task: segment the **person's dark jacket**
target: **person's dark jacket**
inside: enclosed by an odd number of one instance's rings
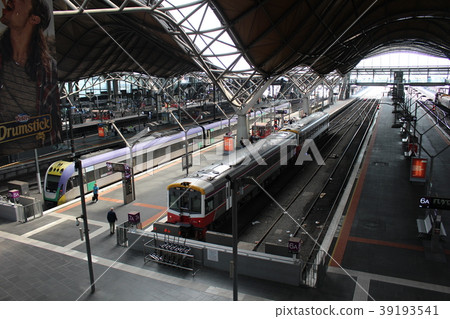
[[[112,223],[116,221],[117,219],[116,213],[114,211],[110,210],[107,215],[107,218],[108,222]]]

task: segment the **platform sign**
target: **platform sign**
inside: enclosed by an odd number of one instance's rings
[[[109,172],[122,172],[125,179],[129,179],[131,177],[132,171],[131,173],[131,168],[128,164],[124,163],[118,163],[106,162],[106,166]]]
[[[426,180],[426,175],[428,159],[424,158],[415,158],[415,157],[411,159],[411,163],[410,180],[411,181],[425,182]]]
[[[140,212],[131,212],[129,213],[128,214],[128,222],[133,225],[136,225],[140,223]]]
[[[123,164],[124,174],[124,178],[126,179],[130,179],[132,175],[132,168],[127,164]]]
[[[106,166],[108,170],[109,174],[116,172],[122,172],[122,185],[124,200],[124,204],[127,204],[134,200],[135,200],[135,195],[133,191],[133,186],[134,188],[133,182],[131,178],[133,176],[133,172],[132,167],[125,163],[118,163],[106,162]]]
[[[301,243],[301,239],[297,237],[292,237],[289,239],[288,246],[289,253],[294,253],[294,254],[299,252],[300,250]]]
[[[8,193],[8,197],[14,199],[16,199],[20,197],[20,193],[19,190],[13,189],[14,190],[10,190]]]
[[[118,163],[106,162],[107,169],[110,171],[115,172],[125,172],[125,164],[121,163]]]
[[[425,208],[446,210],[450,210],[450,199],[448,198],[427,197],[426,198],[425,196],[420,198],[419,203],[419,207],[421,208]]]
[[[179,225],[171,224],[167,223],[155,222],[153,225],[153,231],[157,233],[165,234],[179,237],[180,235],[181,237],[181,226]]]

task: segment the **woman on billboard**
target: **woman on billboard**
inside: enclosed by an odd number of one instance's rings
[[[4,6],[0,22],[7,27],[2,34],[0,40],[0,156],[16,154],[28,150],[62,142],[61,133],[60,100],[57,79],[56,61],[50,55],[44,31],[48,28],[52,14],[46,0],[2,0]]]

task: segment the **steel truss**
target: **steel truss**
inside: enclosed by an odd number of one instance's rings
[[[93,20],[97,14],[118,14],[144,11],[154,16],[179,45],[180,49],[188,53],[206,75],[193,74],[189,76],[199,77],[206,83],[214,84],[232,104],[238,113],[244,113],[255,104],[270,84],[280,77],[287,77],[289,81],[284,92],[294,90],[306,95],[322,83],[330,87],[335,86],[341,77],[337,74],[323,75],[318,74],[308,67],[299,66],[291,70],[285,75],[269,75],[260,73],[250,65],[243,49],[211,2],[207,0],[194,0],[188,3],[180,4],[173,0],[165,1],[145,0],[126,0],[119,6],[110,1],[90,1],[63,0],[68,10],[55,11],[54,16],[73,16],[82,14],[90,15]],[[140,73],[113,73],[87,80],[81,87],[76,83],[72,83],[69,90],[61,90],[63,98],[80,92],[106,81],[119,80],[128,82],[134,85],[166,95],[171,101],[177,102],[170,89],[173,84],[171,80],[152,77],[145,69]],[[211,21],[211,14],[216,17],[218,21]]]
[[[403,72],[404,79],[403,83],[406,84],[422,86],[443,86],[449,84],[448,80],[450,77],[450,67],[434,66],[429,66],[427,67],[372,67],[354,68],[351,72],[352,83],[361,83],[366,85],[372,83],[378,85],[388,85],[394,83],[394,73],[398,71]],[[370,78],[372,82],[366,81],[363,77]]]

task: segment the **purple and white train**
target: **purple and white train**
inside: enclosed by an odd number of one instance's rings
[[[164,134],[155,133],[138,143],[132,149],[134,168],[134,173],[142,172],[179,157],[185,154],[185,132],[177,130],[173,130]],[[44,201],[48,207],[62,204],[80,196],[80,191],[77,172],[75,170],[74,162],[60,160],[50,165],[46,173],[44,183]],[[116,150],[105,150],[97,155],[93,154],[86,158],[82,158],[82,163],[85,189],[85,193],[92,191],[95,182],[100,187],[120,181],[122,177],[121,173],[109,173],[106,162],[124,163],[130,160],[130,150],[127,146]],[[229,131],[228,124],[232,129],[237,123],[236,117],[229,120],[223,120],[190,128],[187,133],[189,148],[191,152],[210,145],[222,139],[224,134]],[[275,110],[289,107],[286,103],[275,107]],[[255,116],[251,113],[250,117]]]

